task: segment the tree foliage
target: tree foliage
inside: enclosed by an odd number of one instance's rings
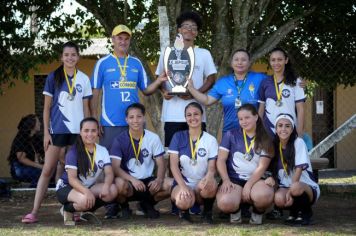
[[[203,28],[199,34],[196,44],[211,50],[215,62],[219,70],[219,74],[225,74],[229,71],[228,62],[232,50],[238,48],[246,48],[251,52],[253,61],[263,58],[274,46],[281,45],[290,52],[292,60],[297,67],[299,73],[308,79],[315,80],[320,84],[333,87],[337,84],[353,85],[355,81],[355,73],[349,68],[355,64],[355,5],[352,0],[333,1],[311,0],[273,0],[183,0],[151,0],[145,1],[133,0],[132,5],[128,5],[127,1],[113,0],[76,0],[83,8],[78,8],[74,14],[53,14],[63,7],[63,0],[16,0],[12,1],[1,1],[1,16],[0,29],[2,41],[0,48],[1,55],[6,58],[5,63],[0,63],[0,86],[13,78],[26,80],[28,70],[39,64],[54,58],[57,54],[57,48],[64,40],[71,39],[84,47],[90,45],[90,35],[103,35],[110,36],[112,28],[120,23],[126,24],[135,32],[131,46],[131,53],[139,57],[143,61],[151,79],[155,78],[148,68],[151,63],[157,62],[159,47],[159,37],[157,8],[160,4],[167,6],[171,32],[171,38],[175,38],[176,30],[175,19],[182,10],[191,9],[199,12],[204,20]],[[159,128],[162,99],[157,92],[145,102],[155,127]],[[209,120],[210,131],[216,131],[221,119],[215,115],[220,114],[218,106],[210,108],[214,118]],[[32,14],[36,14],[37,23],[37,33],[31,33],[28,22]],[[335,60],[338,64],[335,70]],[[325,74],[325,68],[330,72]]]

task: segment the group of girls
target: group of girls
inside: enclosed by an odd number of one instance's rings
[[[298,82],[289,66],[287,54],[281,49],[274,49],[270,55],[270,62],[275,73],[272,77],[267,78],[262,74],[248,71],[250,64],[250,56],[246,50],[235,50],[231,60],[232,74],[219,79],[207,96],[195,90],[191,83],[187,86],[190,92],[201,104],[209,105],[221,98],[224,109],[224,125],[222,141],[219,147],[216,139],[202,129],[203,110],[200,104],[195,102],[188,104],[185,110],[185,116],[189,129],[175,133],[169,147],[170,166],[174,179],[172,186],[171,198],[180,210],[180,217],[191,222],[188,209],[196,202],[205,205],[202,216],[208,223],[212,222],[212,209],[216,197],[218,208],[223,212],[230,214],[230,222],[237,223],[242,221],[240,207],[240,203],[247,203],[252,205],[251,224],[261,224],[263,213],[274,204],[279,207],[290,209],[290,215],[286,221],[295,224],[310,224],[311,206],[318,198],[320,191],[312,176],[312,171],[305,144],[299,136],[303,133],[303,110],[304,94],[298,86]],[[37,188],[32,211],[21,219],[25,223],[34,223],[38,221],[37,214],[46,191],[49,181],[58,163],[65,164],[65,171],[57,183],[57,196],[63,207],[64,220],[68,225],[81,216],[72,213],[79,212],[92,211],[106,203],[116,200],[119,191],[114,182],[114,176],[108,151],[103,147],[95,143],[99,130],[98,122],[94,118],[90,118],[88,102],[91,96],[90,79],[75,67],[79,58],[79,50],[75,44],[69,42],[63,45],[62,58],[63,65],[48,76],[45,87],[44,124],[44,138],[45,160]],[[259,111],[261,116],[258,115],[257,105],[262,100]],[[70,146],[69,150],[64,161],[65,149]],[[102,171],[105,179],[99,181]],[[271,176],[266,175],[268,169],[272,172]],[[218,172],[220,181],[215,178]]]

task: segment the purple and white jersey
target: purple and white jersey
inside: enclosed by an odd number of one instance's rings
[[[80,134],[80,123],[84,116],[83,99],[88,99],[92,96],[92,92],[89,77],[79,70],[77,70],[75,84],[73,92],[74,97],[73,101],[68,99],[69,94],[69,90],[65,79],[59,89],[54,79],[54,72],[50,73],[47,78],[43,93],[45,95],[52,97],[52,104],[50,110],[50,123],[49,130],[51,134]],[[71,86],[72,84],[73,77],[68,76]]]
[[[96,144],[96,152],[94,168],[94,176],[89,176],[91,175],[87,174],[86,179],[81,173],[78,177],[79,179],[85,187],[89,188],[96,183],[97,180],[101,174],[104,170],[104,167],[110,165],[111,167],[111,160],[108,152],[106,148],[98,144]],[[58,180],[56,188],[57,190],[62,187],[69,185],[68,175],[67,173],[67,169],[73,169],[78,170],[78,166],[77,151],[75,146],[73,145],[67,153],[66,155],[65,162],[65,171],[62,175],[60,179]]]
[[[125,131],[119,134],[114,140],[111,147],[110,152],[110,158],[115,159],[121,160],[121,167],[124,171],[137,179],[145,179],[152,176],[155,164],[154,159],[158,157],[162,157],[165,152],[164,148],[158,135],[150,131],[145,129],[142,141],[141,148],[139,155],[139,165],[136,164],[136,159],[133,147],[132,146],[130,138],[129,131]],[[138,151],[139,144],[139,140],[134,140],[135,147]]]
[[[250,155],[252,156],[252,160],[247,160],[244,156],[246,151],[242,129],[238,128],[239,129],[233,129],[225,133],[222,139],[219,149],[229,152],[227,162],[226,160],[227,172],[230,179],[239,180],[249,180],[259,163],[261,157],[265,157],[270,158],[263,149],[260,153],[255,152],[253,145],[250,151]],[[250,145],[252,138],[246,136],[247,138],[248,145]]]
[[[304,90],[299,85],[302,80],[298,79],[295,86],[292,86],[280,83],[278,85],[280,90],[282,88],[282,106],[276,106],[277,96],[275,89],[274,81],[273,76],[262,81],[260,89],[260,102],[265,103],[264,124],[268,133],[274,137],[275,131],[274,123],[277,116],[282,113],[288,114],[292,116],[296,126],[298,126],[297,122],[296,113],[296,103],[305,102],[305,97]]]
[[[302,182],[308,185],[316,191],[317,195],[317,200],[320,195],[320,190],[319,186],[316,182],[314,177],[313,172],[306,145],[302,138],[298,138],[294,141],[295,155],[295,168],[299,167],[303,170],[300,178],[300,182]],[[280,187],[284,187],[289,188],[292,183],[292,178],[295,173],[295,169],[288,175],[284,170],[278,150],[277,154],[278,156],[278,162],[277,166],[278,170],[278,182]],[[283,154],[287,154],[282,150]]]
[[[187,185],[191,186],[195,186],[206,174],[208,170],[208,164],[209,160],[215,160],[217,157],[218,148],[218,144],[215,138],[207,132],[203,132],[200,139],[197,149],[196,158],[197,163],[193,166],[190,162],[192,158],[192,154],[190,146],[189,130],[183,130],[175,133],[169,146],[168,152],[171,153],[177,154],[179,158],[179,167],[184,180]],[[196,142],[192,142],[194,147]]]

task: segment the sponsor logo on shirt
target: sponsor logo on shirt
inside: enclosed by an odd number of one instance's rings
[[[111,81],[110,84],[111,89],[124,89],[122,88],[131,89],[136,89],[136,84],[138,83],[131,81]]]
[[[199,148],[198,151],[198,155],[201,157],[205,157],[207,153],[206,149],[204,148]]]
[[[79,84],[76,85],[76,90],[80,93],[82,93],[82,86]]]
[[[285,99],[286,98],[290,97],[290,90],[286,89],[283,89],[282,91],[282,95]]]
[[[131,72],[136,73],[138,73],[138,69],[133,68],[132,70],[131,68]]]
[[[107,73],[114,72],[117,70],[114,68],[110,68],[106,70]]]

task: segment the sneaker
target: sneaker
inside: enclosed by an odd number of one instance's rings
[[[75,226],[75,221],[73,219],[73,213],[69,212],[68,212],[63,209],[63,210],[62,214],[63,212],[64,225],[67,226]]]
[[[160,217],[160,215],[159,211],[157,211],[154,207],[154,206],[147,202],[142,202],[141,205],[143,212],[146,212],[146,215],[145,216],[151,219],[156,219]]]
[[[189,209],[189,213],[193,215],[200,215],[201,213],[200,205],[196,202],[195,202],[193,206]]]
[[[142,204],[142,202],[137,202],[136,207],[135,215],[144,216],[146,215],[146,213],[143,209]]]
[[[253,213],[252,211],[251,216],[249,223],[251,224],[258,225],[262,224],[262,222],[263,214],[258,214],[254,212]]]
[[[284,223],[288,225],[294,225],[295,223],[296,218],[298,217],[299,213],[291,210],[288,217],[285,219]]]
[[[132,215],[132,211],[129,206],[129,204],[125,204],[127,203],[121,205],[121,207],[120,218],[126,220],[124,219],[129,219]]]
[[[119,207],[117,203],[113,203],[105,205],[106,211],[104,218],[107,219],[117,219],[118,217]]]
[[[179,214],[179,218],[184,221],[189,223],[193,223],[193,222],[190,215],[189,210],[185,211],[181,211],[180,209]]]
[[[239,211],[235,213],[231,213],[230,216],[230,223],[242,223],[241,212],[241,208]]]
[[[277,209],[273,209],[273,210],[267,213],[266,216],[267,219],[274,220],[281,219],[283,215],[283,210]]]
[[[300,212],[299,212],[297,217],[296,218],[294,222],[294,225],[306,226],[311,224],[311,216],[313,215],[308,212],[308,214]]]
[[[102,223],[93,212],[82,212],[80,216],[80,218],[83,222],[84,221],[91,223],[98,224],[96,225],[101,225]]]

